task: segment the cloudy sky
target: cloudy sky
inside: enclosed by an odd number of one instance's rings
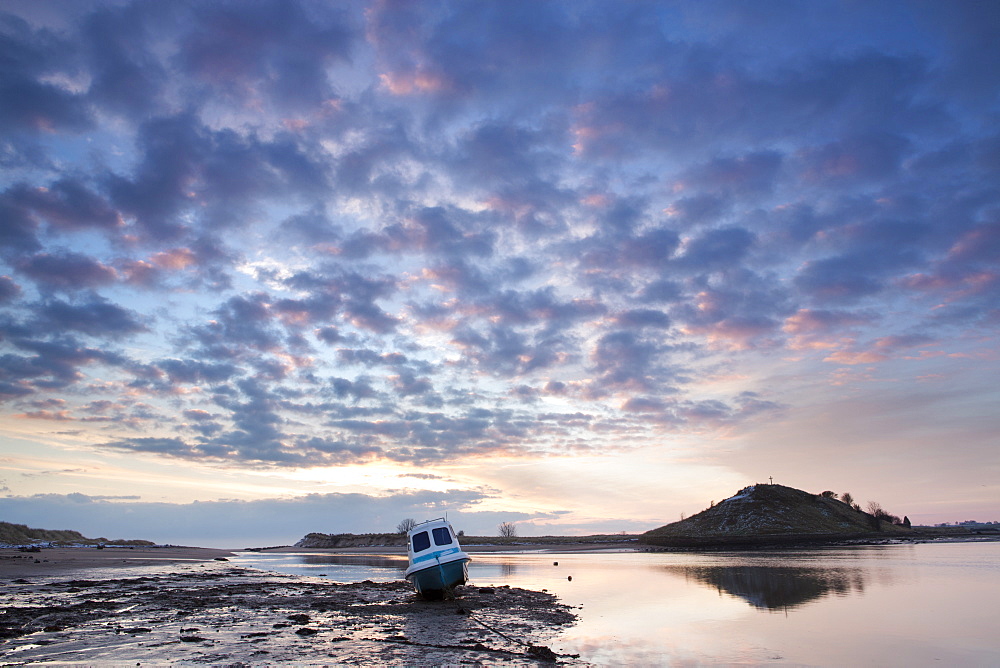
[[[0,519],[103,536],[233,546],[293,543],[307,532],[387,531],[404,518],[447,515],[466,533],[495,534],[498,521],[515,521],[522,535],[641,531],[680,519],[759,480],[852,494],[917,522],[1000,519],[1000,96],[1000,4],[988,2],[429,2],[2,0],[0,44]]]

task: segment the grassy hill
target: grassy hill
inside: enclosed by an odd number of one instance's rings
[[[786,486],[759,484],[742,489],[735,495],[689,518],[654,529],[640,536],[639,541],[646,544],[673,547],[726,546],[759,545],[825,541],[849,538],[908,534],[910,530],[878,519],[843,502]]]
[[[138,540],[109,540],[105,538],[88,539],[76,530],[51,530],[30,528],[26,525],[0,522],[0,545],[30,545],[39,543],[98,545],[99,544],[132,546],[145,545],[154,545],[152,541]]]

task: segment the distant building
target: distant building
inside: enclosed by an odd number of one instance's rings
[[[946,527],[953,526],[970,528],[977,527],[992,527],[1000,524],[1000,521],[993,521],[981,522],[974,520],[965,520],[967,521],[946,522],[935,524],[934,527]]]

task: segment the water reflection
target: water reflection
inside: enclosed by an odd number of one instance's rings
[[[325,577],[338,582],[356,582],[364,580],[384,581],[402,580],[408,562],[404,555],[370,555],[316,554],[290,553],[267,553],[245,552],[229,558],[237,565],[296,575],[319,577]]]
[[[518,570],[517,565],[512,562],[503,562],[499,564],[500,569],[500,573],[504,578],[510,577],[516,574]]]
[[[346,566],[361,566],[376,569],[389,569],[404,572],[408,562],[405,557],[401,557],[374,555],[303,555],[299,558],[302,563],[311,566],[325,565]]]
[[[828,595],[842,596],[864,592],[867,575],[862,568],[818,568],[751,566],[667,566],[666,570],[715,588],[719,591],[744,599],[751,605],[759,609],[791,609]]]
[[[559,553],[474,553],[469,573],[475,586],[508,585],[550,591],[578,609],[579,621],[561,630],[550,646],[561,653],[581,655],[581,661],[594,665],[891,665],[895,666],[1000,665],[1000,647],[996,640],[996,619],[1000,618],[1000,543],[898,545],[772,553]],[[323,576],[338,582],[400,580],[406,556],[292,553],[247,553],[231,559],[241,565],[302,575]],[[457,625],[471,622],[463,616],[455,616]],[[786,615],[768,614],[776,610],[793,611]],[[407,628],[402,631],[408,638],[417,631]]]

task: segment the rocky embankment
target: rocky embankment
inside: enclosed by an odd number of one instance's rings
[[[367,547],[406,546],[406,535],[397,533],[367,534],[334,534],[310,533],[294,544],[296,548],[342,548]]]

